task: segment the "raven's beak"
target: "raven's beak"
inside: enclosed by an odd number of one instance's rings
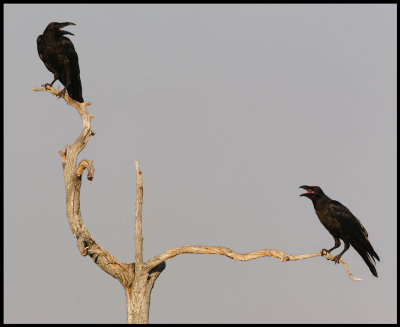
[[[61,34],[67,34],[74,35],[74,34],[68,31],[62,29],[63,27],[71,25],[75,25],[74,23],[70,22],[63,22],[65,23],[60,23],[60,27],[61,26],[59,30],[63,33]]]
[[[311,192],[311,194],[315,192],[310,188],[312,187],[305,185],[301,185],[303,186],[298,187],[304,189],[308,192],[298,195],[301,196],[308,196]]]
[[[61,27],[63,27],[71,25],[77,25],[75,23],[69,22],[63,22],[65,23],[60,23]]]

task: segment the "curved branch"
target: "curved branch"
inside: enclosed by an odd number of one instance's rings
[[[66,92],[62,97],[67,103],[78,111],[82,120],[82,131],[74,143],[71,146],[65,145],[65,151],[58,151],[62,158],[66,195],[66,209],[67,217],[71,231],[77,240],[77,246],[81,255],[84,256],[89,255],[96,264],[104,271],[120,281],[122,285],[126,286],[133,280],[134,270],[133,264],[122,263],[98,244],[96,242],[85,226],[81,216],[80,207],[81,176],[84,170],[87,169],[89,182],[93,179],[94,168],[91,160],[82,160],[77,167],[76,163],[79,153],[84,149],[90,138],[94,133],[91,128],[91,119],[95,117],[87,112],[86,107],[90,105],[90,102],[79,103],[70,97]],[[58,96],[58,91],[48,85],[46,88],[33,88],[34,91],[45,91]]]
[[[76,159],[77,155],[81,152],[86,145],[89,140],[90,136],[95,134],[91,129],[90,120],[95,117],[87,112],[86,107],[92,104],[91,102],[86,102],[80,103],[71,98],[66,92],[65,94],[61,96],[66,102],[69,105],[77,109],[81,117],[83,125],[82,131],[78,138],[70,147],[74,154]],[[48,86],[46,88],[42,87],[43,88],[33,88],[34,91],[46,91],[54,95],[59,95],[59,91],[58,91],[52,87]]]
[[[349,277],[354,281],[360,281],[363,279],[355,277],[351,274],[351,273],[346,263],[340,259],[339,262],[339,263],[343,265]],[[334,262],[335,261],[335,257],[330,254],[331,253],[325,252],[324,253],[320,253],[321,256],[326,258],[326,259]]]
[[[268,256],[278,258],[283,262],[301,260],[319,256],[323,256],[329,260],[335,259],[328,253],[324,254],[318,253],[311,254],[291,255],[283,251],[274,249],[262,249],[248,253],[243,254],[237,253],[228,248],[219,246],[207,246],[199,245],[195,246],[187,245],[181,247],[173,248],[159,255],[154,257],[145,263],[143,267],[145,269],[150,269],[164,261],[181,254],[214,254],[223,255],[237,261],[246,261]],[[352,276],[352,275],[347,267],[346,263],[341,260],[339,262],[344,266],[349,277],[354,281],[359,281],[362,279]]]
[[[89,181],[90,184],[94,177],[94,172],[95,170],[92,164],[94,162],[91,160],[82,159],[77,168],[76,172],[79,177],[82,175],[84,170],[87,169],[88,171],[87,178]]]

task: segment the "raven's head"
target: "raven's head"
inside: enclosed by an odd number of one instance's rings
[[[76,25],[74,23],[70,22],[59,23],[57,22],[52,22],[46,27],[45,32],[46,34],[46,31],[52,33],[56,34],[61,35],[67,34],[74,35],[74,34],[68,31],[63,30],[62,28],[66,26],[72,25]]]
[[[301,196],[305,196],[311,199],[311,200],[316,199],[323,195],[324,194],[322,190],[319,186],[313,186],[303,185],[298,188],[300,188],[304,189],[308,192],[299,195]]]

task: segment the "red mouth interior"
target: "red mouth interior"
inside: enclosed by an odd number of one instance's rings
[[[307,193],[314,193],[314,191],[310,189],[306,189]]]

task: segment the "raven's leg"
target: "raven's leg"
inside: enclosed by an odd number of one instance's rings
[[[52,86],[56,80],[58,80],[59,75],[58,77],[58,75],[54,75],[54,79],[50,84],[48,83],[44,83],[46,84],[42,85],[42,87],[47,88],[48,86],[51,87],[52,87]]]
[[[341,257],[344,253],[345,252],[349,249],[350,245],[348,241],[344,240],[344,250],[336,256],[334,258],[335,263],[338,263]]]
[[[64,97],[68,88],[71,83],[71,69],[69,67],[65,67],[65,82],[64,87],[57,95],[56,94],[57,98]]]
[[[58,98],[63,97],[64,97],[67,90],[67,87],[63,87],[65,88],[58,92],[58,94],[56,95]]]
[[[341,245],[340,239],[334,236],[333,237],[335,241],[335,246],[328,250],[324,249],[321,250],[321,254],[324,255],[325,253],[329,253],[333,250],[337,248]]]

